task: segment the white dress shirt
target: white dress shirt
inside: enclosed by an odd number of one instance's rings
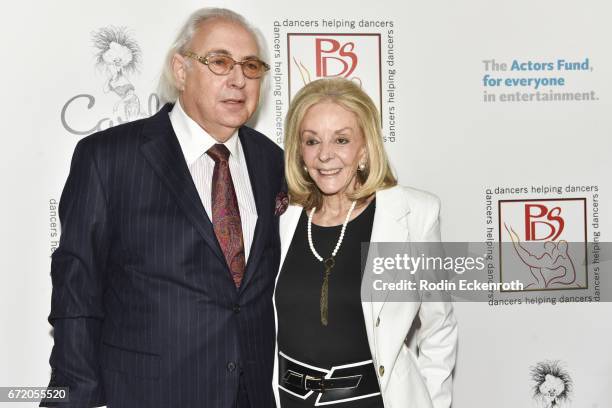
[[[212,222],[212,198],[212,180],[215,161],[205,152],[218,142],[203,129],[185,113],[178,99],[169,115],[171,123],[178,140],[197,190],[205,210]],[[257,219],[257,212],[245,157],[237,131],[224,143],[230,152],[229,161],[229,166],[237,198],[241,221],[246,262],[249,255]]]

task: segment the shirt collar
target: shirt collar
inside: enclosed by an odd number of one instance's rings
[[[191,118],[187,114],[182,107],[178,98],[172,110],[169,114],[170,120],[186,160],[188,166],[190,166],[211,147],[218,142]],[[224,144],[228,149],[232,158],[232,156],[239,161],[239,148],[238,146],[239,140],[237,129],[228,140]]]

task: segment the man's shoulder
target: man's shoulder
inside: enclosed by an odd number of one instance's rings
[[[146,118],[124,123],[99,131],[82,139],[83,143],[99,144],[103,144],[106,142],[117,141],[129,141],[137,137],[141,134],[143,129],[151,122],[153,121],[153,117]]]
[[[150,117],[120,124],[100,131],[85,137],[79,141],[79,147],[90,149],[94,151],[101,150],[124,150],[132,148],[140,144],[144,141],[148,128],[157,124],[164,118],[161,116],[168,113],[163,109],[156,114]]]

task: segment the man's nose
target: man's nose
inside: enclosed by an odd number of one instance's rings
[[[228,75],[229,85],[234,87],[241,88],[245,86],[246,81],[246,77],[245,77],[242,69],[242,65],[238,64],[235,64]]]

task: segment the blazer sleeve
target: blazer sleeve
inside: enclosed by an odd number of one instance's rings
[[[419,353],[418,358],[419,368],[425,380],[434,408],[450,408],[452,396],[452,372],[455,365],[457,345],[457,326],[451,302],[433,302],[423,301],[419,311],[421,326],[416,334],[416,340]],[[431,216],[426,224],[421,242],[440,242],[439,201],[436,197],[430,212]]]
[[[107,198],[94,157],[92,140],[85,139],[77,144],[74,152],[69,175],[60,199],[59,212],[61,227],[60,244],[52,255],[51,274],[53,288],[49,321],[53,327],[54,344],[50,359],[52,371],[49,386],[69,387],[69,402],[58,404],[42,401],[41,406],[89,407],[105,405],[105,399],[100,367],[100,345],[102,324],[104,317],[103,297],[106,266],[109,249],[109,224]]]

